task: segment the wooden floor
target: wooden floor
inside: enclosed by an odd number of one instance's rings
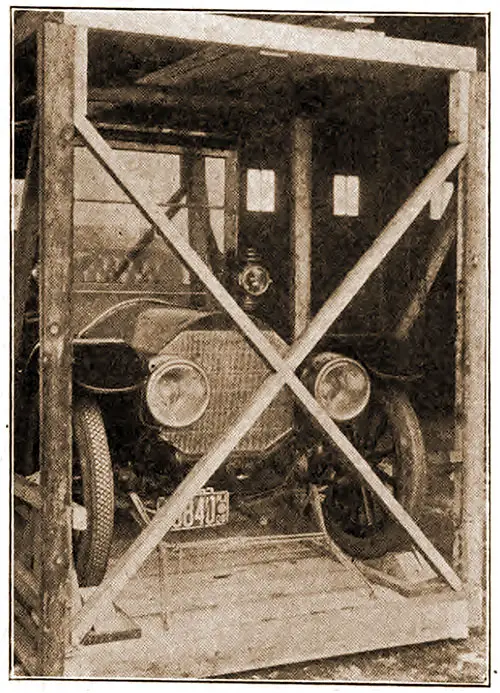
[[[467,637],[467,609],[465,597],[444,586],[430,594],[408,597],[382,586],[371,585],[355,570],[345,568],[309,541],[293,542],[286,541],[224,550],[197,548],[168,549],[161,565],[159,551],[155,552],[115,601],[116,607],[141,629],[141,638],[91,645],[81,645],[68,653],[65,675],[73,677],[166,678],[200,678],[363,651],[442,639]],[[106,616],[98,627],[106,631]]]

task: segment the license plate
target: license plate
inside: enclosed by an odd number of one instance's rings
[[[203,489],[189,501],[184,511],[171,527],[169,531],[179,531],[191,529],[209,528],[227,524],[229,517],[229,491],[215,491],[213,488],[209,487]],[[163,504],[164,499],[158,499],[158,507]]]

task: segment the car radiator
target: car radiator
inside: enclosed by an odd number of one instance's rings
[[[272,371],[263,359],[238,332],[229,330],[194,330],[181,332],[161,353],[193,360],[205,370],[210,386],[211,394],[208,406],[203,416],[195,423],[184,428],[163,430],[161,437],[186,454],[198,456],[205,453],[215,441],[247,406],[253,394]],[[273,446],[293,428],[293,400],[290,392],[284,387],[235,449],[239,454],[263,453]],[[267,331],[266,336],[283,355],[288,347],[275,332]]]

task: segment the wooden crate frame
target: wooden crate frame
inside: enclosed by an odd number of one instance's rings
[[[325,431],[434,567],[456,591],[463,587],[459,578],[411,518],[385,488],[370,467],[298,379],[294,372],[406,231],[436,191],[456,167],[460,166],[459,205],[464,204],[464,180],[469,181],[465,216],[459,206],[459,231],[477,225],[478,234],[464,234],[460,245],[474,272],[463,275],[463,321],[459,335],[467,363],[484,377],[472,379],[465,369],[460,383],[465,397],[470,398],[461,438],[465,496],[469,501],[467,529],[461,536],[465,578],[475,616],[481,608],[481,588],[484,560],[480,540],[484,522],[478,519],[470,489],[484,480],[486,324],[476,319],[480,308],[486,316],[486,246],[482,234],[486,220],[485,192],[469,184],[473,176],[484,176],[485,163],[484,116],[484,80],[475,74],[475,51],[469,48],[365,36],[296,26],[284,35],[278,25],[201,13],[165,12],[152,18],[149,12],[73,11],[51,14],[60,24],[42,23],[29,13],[19,28],[21,37],[38,30],[39,68],[40,215],[42,250],[58,261],[41,265],[41,362],[42,520],[51,533],[43,559],[41,584],[44,633],[38,657],[38,672],[47,675],[61,675],[68,641],[79,642],[93,624],[102,605],[112,600],[155,548],[186,503],[215,472],[285,383]],[[283,359],[190,247],[123,166],[87,118],[86,29],[103,28],[274,50],[297,51],[297,46],[308,46],[304,53],[338,58],[403,64],[444,70],[450,74],[450,146],[309,324],[310,206],[310,127],[300,119],[295,122],[293,163],[295,276],[303,278],[295,284],[295,342]],[[99,586],[69,624],[70,526],[68,519],[71,453],[71,337],[69,333],[71,261],[72,164],[73,125],[95,156],[132,201],[207,288],[275,371],[256,392],[249,406],[198,463]],[[462,163],[469,147],[468,168]],[[37,186],[30,180],[27,190]],[[478,424],[484,435],[477,436]]]

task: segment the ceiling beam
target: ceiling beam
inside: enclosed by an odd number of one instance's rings
[[[204,49],[195,52],[182,59],[148,74],[137,80],[137,84],[143,85],[166,86],[179,86],[194,80],[204,80],[221,74],[231,76],[235,68],[240,69],[247,57],[247,51],[228,49],[227,46],[211,45]]]
[[[160,36],[167,38],[283,52],[299,53],[341,59],[407,65],[424,68],[432,68],[450,72],[461,70],[476,71],[476,49],[468,47],[387,37],[369,31],[357,32],[324,29],[250,19],[243,19],[215,13],[193,11],[83,10],[64,10],[64,19],[66,23],[85,26],[92,29],[102,29]]]

